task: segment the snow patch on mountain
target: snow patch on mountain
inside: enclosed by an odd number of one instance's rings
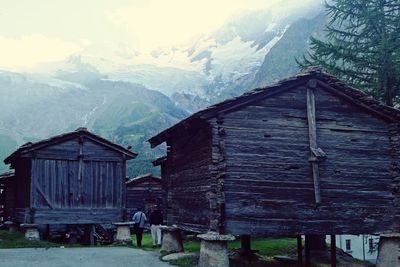
[[[224,83],[228,83],[252,72],[262,64],[264,57],[275,44],[280,40],[288,26],[286,26],[283,31],[279,32],[261,49],[257,49],[257,47],[252,45],[252,41],[245,42],[238,36],[224,45],[216,47],[212,51],[211,67],[210,75],[213,79],[218,78]]]

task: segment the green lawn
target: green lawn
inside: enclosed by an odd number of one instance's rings
[[[286,253],[290,250],[296,250],[296,238],[253,238],[251,244],[253,250],[258,250],[258,253],[264,256],[273,256]],[[196,252],[200,251],[200,241],[195,239],[189,239],[184,241],[183,245],[186,252]],[[146,250],[159,250],[159,248],[153,249],[152,244],[151,235],[148,233],[143,233],[142,248]],[[240,240],[237,240],[232,242],[228,242],[228,249],[231,251],[235,249],[239,249],[241,247]],[[136,244],[136,239],[135,235],[132,235],[132,243],[133,247],[137,247]]]
[[[257,250],[259,254],[265,256],[270,256],[269,257],[282,254],[286,254],[290,251],[296,249],[296,238],[255,238],[251,240],[251,246],[252,250]],[[240,248],[240,240],[236,240],[236,241],[227,243],[229,250],[238,249]]]
[[[285,254],[296,249],[296,238],[253,238],[251,244],[253,250],[257,250],[260,255],[271,257],[276,255]],[[200,241],[196,239],[192,238],[190,239],[186,239],[183,244],[185,252],[198,252],[200,249]],[[155,251],[159,251],[159,248],[153,248],[152,245],[151,235],[148,233],[144,233],[142,243],[142,249],[147,250]],[[170,264],[179,266],[184,267],[194,267],[197,263],[190,259],[180,259],[182,260],[170,261]],[[228,249],[231,251],[235,249],[239,249],[241,247],[240,240],[237,240],[232,242],[228,242]],[[132,246],[137,249],[136,243],[136,239],[135,235],[132,235]]]
[[[52,243],[54,242],[42,241],[30,241],[26,240],[23,233],[19,232],[9,233],[8,231],[0,230],[0,248],[28,248],[26,247],[33,248],[41,247],[45,248],[52,247],[56,247],[60,246],[60,244]]]
[[[142,249],[147,250],[152,250],[156,251],[160,249],[158,248],[154,248],[152,247],[152,243],[151,234],[147,233],[143,233],[142,244]],[[133,235],[131,237],[132,242],[132,246],[135,248],[137,248],[136,241],[136,237],[137,236]]]

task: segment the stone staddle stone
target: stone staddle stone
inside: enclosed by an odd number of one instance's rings
[[[200,254],[198,267],[229,267],[229,262],[227,245],[227,241],[231,241],[235,240],[235,237],[231,235],[221,235],[214,232],[210,232],[206,234],[197,235],[201,239]]]
[[[395,233],[397,234],[385,234],[380,236],[380,239],[378,249],[378,255],[376,267],[400,266],[400,233]]]
[[[12,232],[17,232],[17,230],[18,230],[16,225],[11,221],[5,221],[4,223],[8,228],[9,232],[14,233]]]
[[[115,223],[112,223],[117,226],[117,234],[115,239],[115,243],[122,244],[131,244],[131,236],[130,225],[132,225],[135,223],[131,222],[119,222]]]
[[[161,226],[162,236],[162,242],[161,251],[168,253],[184,252],[182,251],[184,251],[181,231],[176,227],[166,226]]]
[[[21,227],[26,229],[25,235],[25,239],[31,241],[39,241],[40,239],[40,237],[38,229],[38,225],[36,224],[21,224]]]

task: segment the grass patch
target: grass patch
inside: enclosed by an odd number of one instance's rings
[[[296,239],[292,238],[252,238],[251,242],[251,246],[252,250],[257,250],[260,255],[271,257],[273,256],[285,254],[295,249],[296,249],[297,243]],[[235,249],[239,249],[241,247],[240,240],[236,240],[228,243],[228,249],[231,251]]]
[[[282,254],[287,254],[292,251],[296,249],[296,239],[292,238],[253,238],[251,245],[253,250],[258,250],[258,253],[264,256],[269,257]],[[194,237],[192,238],[188,238],[184,240],[183,244],[185,252],[200,252],[200,241]],[[168,261],[172,265],[183,267],[193,267],[197,266],[197,260],[192,258],[185,258],[183,259]],[[143,236],[142,248],[148,250],[159,251],[159,248],[153,249],[152,246],[151,235],[145,232]],[[241,247],[240,239],[233,241],[228,243],[228,250],[232,251]],[[136,240],[134,236],[132,238],[133,242],[133,246],[136,247]],[[161,257],[165,255],[161,255]]]
[[[258,250],[258,253],[264,256],[268,256],[269,257],[282,254],[286,254],[290,251],[296,249],[296,239],[292,238],[253,238],[251,241],[251,246],[253,250]],[[187,239],[183,241],[184,250],[187,252],[196,252],[200,251],[200,241],[196,239]],[[241,244],[240,240],[236,240],[228,243],[228,247],[229,251],[241,248]],[[149,241],[151,245],[151,237],[149,234]]]
[[[155,248],[153,248],[152,238],[150,233],[143,233],[142,241],[142,245],[141,249],[146,250],[155,251],[159,251],[160,249],[159,247]],[[137,246],[136,239],[136,235],[132,234],[134,235],[131,235],[132,245],[132,247],[137,248],[138,248]]]
[[[32,241],[26,240],[24,234],[20,232],[16,232],[12,233],[8,232],[9,231],[0,230],[0,248],[43,248],[58,247],[61,245],[59,244],[47,241]]]

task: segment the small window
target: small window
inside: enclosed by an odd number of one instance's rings
[[[346,239],[346,251],[351,251],[351,240],[350,239]]]
[[[369,251],[373,251],[374,249],[374,243],[372,238],[371,238],[368,240],[369,244]]]

